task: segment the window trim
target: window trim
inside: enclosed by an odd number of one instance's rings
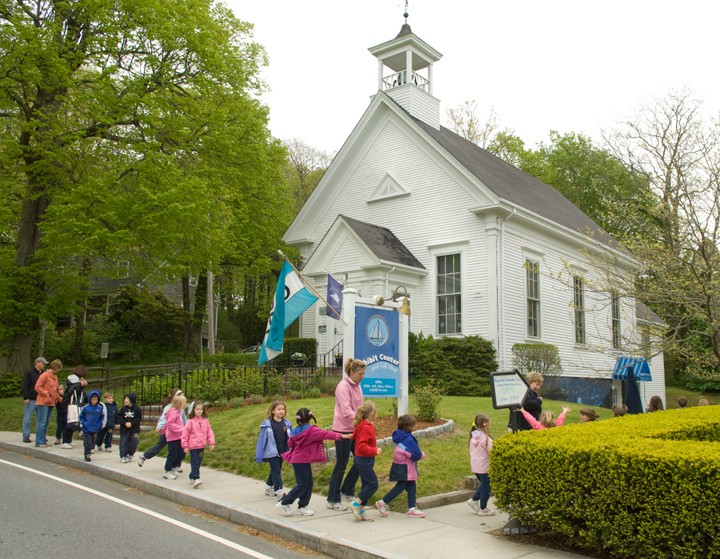
[[[463,265],[463,255],[462,251],[453,251],[440,253],[434,255],[434,264],[435,268],[434,272],[435,292],[434,296],[435,306],[434,318],[435,330],[438,336],[454,336],[461,335],[463,331],[463,278],[464,274]],[[440,278],[439,265],[439,259],[457,258],[457,272],[453,272],[459,274],[459,290],[451,293],[446,293],[440,294],[439,282]],[[445,331],[441,333],[440,320],[440,297],[446,298],[451,296],[456,297],[458,302],[459,310],[452,314],[445,313],[444,316],[449,317],[454,317],[453,322],[453,327],[457,326],[457,329],[453,331],[448,331],[448,323],[446,319]]]
[[[618,293],[613,291],[611,294],[611,325],[612,347],[615,350],[622,350],[621,327],[621,308],[620,297]]]

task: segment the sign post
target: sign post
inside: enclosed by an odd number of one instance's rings
[[[525,400],[529,392],[530,387],[524,377],[516,368],[510,371],[494,372],[490,374],[490,384],[493,408],[496,409],[508,408],[512,410],[516,410],[523,406]],[[511,427],[513,432],[517,432],[517,411],[511,414]]]

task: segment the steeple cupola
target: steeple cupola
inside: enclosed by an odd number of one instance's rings
[[[378,90],[385,92],[413,116],[439,129],[439,113],[440,101],[433,96],[433,64],[442,58],[440,53],[413,33],[407,21],[408,14],[404,13],[406,20],[397,36],[391,40],[370,48],[369,52],[378,59]]]

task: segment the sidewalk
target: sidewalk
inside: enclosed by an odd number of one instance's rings
[[[112,453],[95,452],[91,463],[84,462],[81,441],[74,441],[75,449],[61,449],[58,445],[42,449],[21,442],[21,434],[13,432],[0,432],[0,448],[92,473],[225,519],[229,521],[275,535],[333,557],[344,559],[388,558],[435,559],[483,555],[495,559],[580,559],[584,556],[522,543],[500,535],[509,517],[499,511],[495,517],[479,517],[463,502],[425,509],[427,517],[412,519],[403,514],[391,512],[388,518],[381,518],[376,511],[368,511],[374,522],[357,522],[350,512],[336,512],[327,509],[325,497],[314,494],[309,507],[315,511],[315,516],[307,517],[300,516],[284,517],[275,507],[276,499],[264,494],[264,482],[202,467],[203,486],[192,489],[188,479],[189,463],[184,464],[184,472],[175,480],[162,479],[164,458],[159,457],[146,461],[141,469],[137,464],[138,453],[131,463],[121,464],[115,446]]]

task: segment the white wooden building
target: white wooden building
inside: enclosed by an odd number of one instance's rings
[[[466,140],[440,125],[440,100],[433,96],[433,66],[443,56],[412,32],[407,22],[394,39],[368,49],[378,59],[377,94],[329,167],[325,175],[284,236],[284,242],[300,249],[304,273],[321,293],[325,292],[328,272],[345,285],[360,291],[362,296],[389,295],[399,284],[407,289],[412,304],[411,331],[436,337],[478,335],[495,343],[500,371],[513,366],[512,348],[515,343],[545,342],[559,347],[566,393],[573,401],[608,400],[621,384],[610,379],[617,356],[638,351],[643,340],[634,299],[612,296],[604,262],[612,260],[614,272],[631,278],[640,264],[595,223],[557,191]],[[342,323],[328,317],[320,303],[303,315],[302,335],[319,339],[319,353],[330,351],[342,338]],[[665,394],[661,352],[651,358],[652,381],[640,387],[647,399],[653,394]],[[656,317],[647,311],[642,318],[645,332],[659,325]]]

